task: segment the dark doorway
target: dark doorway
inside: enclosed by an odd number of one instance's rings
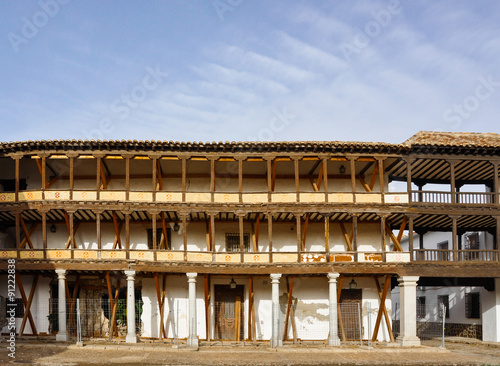
[[[342,289],[340,301],[341,317],[339,324],[339,335],[345,336],[345,340],[360,340],[360,324],[359,320],[361,315],[362,293],[362,289]]]
[[[244,318],[243,314],[244,292],[244,285],[237,285],[235,289],[231,289],[229,285],[214,285],[215,300],[215,339],[224,340],[241,341],[244,336]]]

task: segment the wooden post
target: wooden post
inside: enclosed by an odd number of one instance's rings
[[[21,218],[21,213],[18,211],[16,211],[15,214],[15,221],[16,227],[15,225],[16,237],[16,248],[17,250],[21,249],[21,238],[20,240],[21,230],[20,224]]]
[[[328,202],[328,172],[327,168],[328,160],[327,158],[323,158],[322,168],[323,170],[323,184],[325,195],[325,202]]]
[[[391,324],[385,304],[386,297],[391,284],[391,276],[387,274],[384,286],[383,291],[381,290],[380,285],[377,278],[375,276],[374,278],[378,292],[380,300],[380,305],[378,313],[372,338],[372,342],[375,342],[377,339],[382,317],[383,314],[385,319],[391,342],[394,342],[394,336],[390,324]]]
[[[71,156],[69,157],[70,167],[69,187],[70,191],[70,200],[73,200],[74,181],[74,156]]]
[[[273,246],[272,233],[273,235],[272,228],[272,214],[271,212],[267,212],[268,224],[268,245],[269,249],[270,263],[274,262],[273,261]]]
[[[297,253],[298,257],[297,261],[300,262],[301,258],[302,246],[302,236],[301,221],[302,215],[300,214],[295,214],[296,220],[296,227],[297,247]]]
[[[126,198],[127,202],[129,200],[130,188],[130,158],[131,157],[127,156],[125,158],[125,184]]]
[[[157,217],[156,213],[151,213],[152,227],[152,233],[153,247],[153,251],[156,252],[158,248],[157,247]]]
[[[158,159],[157,157],[154,157],[150,160],[152,160],[152,194],[153,202],[157,201],[156,200],[156,194],[158,182],[158,171],[157,167]],[[156,244],[156,241],[153,242]]]
[[[211,322],[210,303],[211,299],[210,282],[210,276],[209,274],[205,274],[204,279],[204,292],[205,298],[204,296],[205,304],[205,309],[206,331],[206,340],[210,342],[211,336]]]
[[[187,217],[186,213],[181,215],[182,219],[183,238],[183,245],[184,257],[184,261],[188,260],[187,259]]]
[[[412,203],[412,176],[411,178],[412,173],[412,169],[411,164],[412,164],[412,160],[408,159],[406,160],[407,170],[407,187],[408,197],[409,203]]]
[[[210,250],[211,252],[215,251],[215,214],[211,213],[213,214],[210,214],[210,229],[211,233],[210,244]]]
[[[73,210],[68,212],[69,216],[69,220],[70,234],[70,247],[72,250],[76,249],[74,234],[74,214]]]
[[[356,200],[356,181],[355,162],[355,158],[349,158],[350,164],[351,187],[353,196],[353,201],[355,204]]]
[[[450,175],[451,195],[451,203],[457,203],[456,195],[456,191],[455,172],[455,167],[456,161],[449,161],[450,169]]]
[[[452,236],[453,250],[454,254],[453,257],[454,261],[455,261],[459,260],[458,255],[458,247],[457,234],[458,236],[457,229],[457,216],[451,216],[452,222]]]
[[[98,250],[100,250],[102,249],[101,238],[101,214],[100,210],[95,210],[97,211],[94,211],[96,218],[96,228],[97,242]]]
[[[242,198],[243,188],[243,159],[238,159],[238,186],[239,198],[239,202],[241,203],[243,202]]]
[[[248,338],[251,342],[255,340],[255,319],[254,298],[253,281],[253,277],[249,276],[248,296],[249,302],[248,323]]]
[[[495,204],[499,204],[499,184],[498,173],[499,175],[498,166],[498,162],[496,161],[492,163],[493,165],[493,175],[494,173],[493,182],[493,190],[494,196],[493,203]]]
[[[325,250],[327,257],[327,262],[328,260],[328,254],[330,250],[329,246],[330,228],[330,218],[328,214],[324,214],[325,226]]]
[[[273,190],[272,183],[272,160],[273,159],[269,158],[266,161],[267,173],[267,177],[268,197],[268,202],[271,202],[271,195]]]
[[[295,182],[296,198],[296,202],[298,202],[300,201],[299,197],[300,193],[300,184],[299,165],[299,160],[298,158],[294,158],[294,176]]]
[[[414,227],[413,229],[414,223],[414,217],[413,215],[409,215],[409,234],[408,232],[409,238],[409,247],[410,257],[410,261],[413,261],[414,253],[413,255],[414,247],[414,240],[413,235]]]
[[[185,202],[186,196],[186,189],[187,169],[187,162],[186,158],[181,158],[181,162],[182,176],[181,180],[182,184],[182,201]]]
[[[26,303],[25,294],[22,298],[24,307],[25,307],[24,314],[21,325],[19,333],[22,336],[24,332],[26,321],[28,317],[32,318],[30,307],[31,309],[31,306],[39,278],[39,274],[35,274],[34,276],[32,285],[30,291],[29,297]],[[34,327],[33,319],[30,319],[30,324],[32,328],[33,335],[37,335],[37,332],[36,327]],[[24,289],[23,287],[23,291],[24,293]]]
[[[239,238],[240,260],[242,264],[244,261],[244,250],[245,252],[244,243],[244,215],[240,214],[238,215],[239,227]]]
[[[47,240],[47,211],[44,210],[40,213],[42,213],[42,238],[44,253],[44,258],[46,258]]]
[[[354,254],[355,260],[357,263],[358,259],[358,254],[357,237],[358,215],[353,215],[353,234],[352,243]]]
[[[16,270],[15,277],[24,306],[25,305],[27,305],[28,301],[27,301],[23,284],[20,276]],[[32,316],[31,311],[30,312],[28,308],[27,312],[27,316],[31,326],[33,334],[37,336],[38,334],[36,328],[35,323]],[[36,281],[38,281],[38,278],[36,278]],[[20,335],[22,335],[22,332],[20,332]]]

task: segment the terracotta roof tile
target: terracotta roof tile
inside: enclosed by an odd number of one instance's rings
[[[436,146],[456,146],[465,147],[469,146],[488,147],[500,147],[500,134],[494,133],[483,133],[461,132],[445,132],[425,131],[421,131],[416,134],[403,143],[409,146],[427,146],[431,145]]]

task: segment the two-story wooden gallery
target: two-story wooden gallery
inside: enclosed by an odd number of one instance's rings
[[[272,348],[287,342],[320,341],[330,345],[358,339],[398,342],[406,347],[421,344],[416,332],[416,287],[434,285],[485,286],[488,295],[480,300],[484,340],[500,342],[500,220],[499,191],[500,134],[420,132],[402,144],[326,141],[298,142],[229,142],[209,143],[158,141],[35,141],[0,143],[0,294],[2,298],[1,324],[4,334],[14,320],[18,335],[56,335],[56,340],[67,340],[77,332],[75,319],[79,309],[82,337],[122,338],[128,342],[150,339],[185,342],[194,347],[201,341],[270,341]],[[399,245],[406,232],[446,231],[452,233],[453,243],[449,250],[426,249],[423,241],[410,239],[408,252]],[[459,237],[470,230],[488,232],[493,238],[491,248],[477,250],[463,249]],[[392,331],[390,289],[399,284],[401,305],[400,335],[395,340]]]

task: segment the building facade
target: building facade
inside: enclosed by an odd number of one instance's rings
[[[19,335],[56,333],[56,339],[67,340],[74,331],[76,305],[86,315],[82,322],[85,337],[122,337],[128,342],[136,342],[138,338],[186,339],[189,346],[197,346],[200,340],[269,341],[274,348],[286,341],[323,341],[330,345],[357,339],[396,341],[405,346],[420,345],[416,332],[416,286],[457,278],[489,289],[489,295],[482,305],[482,317],[491,329],[483,329],[489,341],[500,342],[499,184],[500,136],[493,134],[439,133],[420,132],[402,144],[351,142],[253,142],[189,143],[149,141],[33,141],[0,144],[0,271],[0,291],[5,309],[17,302],[16,329]],[[449,249],[424,248],[410,240],[404,251],[401,244],[404,231],[451,231],[453,239]],[[459,231],[485,230],[493,235],[493,249],[459,249]],[[392,335],[390,289],[396,285],[400,288],[401,332],[397,339]],[[425,189],[427,184],[446,184],[450,190],[442,192]],[[486,187],[484,193],[465,189],[470,186]],[[402,182],[398,191],[389,190],[391,182]],[[13,317],[5,316],[4,325]]]

